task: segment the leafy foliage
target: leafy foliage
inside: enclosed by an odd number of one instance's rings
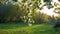
[[[17,22],[15,21],[19,22],[17,21],[22,22],[20,21],[28,22],[29,17],[31,19],[31,23],[33,23],[33,21],[37,23],[40,23],[49,21],[49,16],[45,14],[43,14],[37,11],[38,10],[42,10],[44,6],[40,7],[41,3],[41,0],[23,0],[19,3],[15,3],[18,1],[16,0],[12,0],[16,2],[9,2],[6,0],[7,2],[8,3],[4,2],[0,3],[1,7],[0,5],[0,12],[1,18],[0,16],[0,21],[5,22],[12,22],[10,21]],[[47,4],[48,7],[49,9],[52,4],[51,5],[50,0],[43,0],[49,3],[49,7]],[[53,7],[52,6],[52,8],[53,8]],[[58,11],[58,13],[59,13],[59,12]]]
[[[50,0],[44,0],[44,2],[50,2]]]
[[[19,0],[12,0],[16,2]]]

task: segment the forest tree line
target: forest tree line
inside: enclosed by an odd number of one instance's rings
[[[32,0],[32,2],[29,2],[28,0],[29,3],[26,5],[27,0],[26,2],[26,0],[24,0],[20,3],[14,4],[10,2],[6,3],[7,2],[0,2],[0,23],[4,23],[15,22],[28,22],[28,18],[30,18],[31,24],[32,22],[39,23],[44,23],[49,22],[52,18],[52,20],[56,20],[57,18],[53,16],[53,17],[50,16],[46,14],[40,13],[42,12],[37,12],[38,8],[40,10],[43,8],[38,6],[40,5],[38,4],[42,4],[40,2],[40,0]],[[31,13],[29,16],[30,11]],[[14,3],[15,3],[15,2],[14,1]],[[32,17],[29,17],[30,16]]]

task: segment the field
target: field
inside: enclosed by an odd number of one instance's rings
[[[27,24],[20,23],[18,24],[0,24],[0,34],[60,34],[60,28],[55,29],[55,27],[54,29],[52,24],[33,24],[32,26],[28,26]]]

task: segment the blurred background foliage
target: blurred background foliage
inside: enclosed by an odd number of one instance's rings
[[[40,8],[42,8],[42,7],[39,7],[39,5],[41,4],[41,0],[31,0],[31,1],[30,0],[23,0],[21,2],[17,2],[18,0],[9,1],[9,0],[0,0],[0,23],[7,23],[7,22],[28,22],[28,19],[30,18],[31,20],[32,24],[34,21],[35,23],[46,23],[46,22],[49,22],[51,20],[51,16],[44,14],[43,13],[37,12],[37,9],[40,9],[41,10]],[[54,17],[54,20],[57,20],[58,17],[57,18],[56,17]],[[49,2],[49,0],[45,0],[45,2]],[[3,1],[5,1],[3,2]],[[29,17],[29,16],[31,16]],[[30,14],[30,15],[29,15]]]

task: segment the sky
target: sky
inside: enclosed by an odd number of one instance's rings
[[[47,6],[44,6],[42,10],[40,12],[51,16],[54,15],[54,16],[58,16],[58,14],[54,12],[54,8],[48,9]]]
[[[54,8],[56,7],[54,7],[50,9],[49,10],[47,6],[44,6],[42,10],[40,10],[40,12],[51,16],[54,15],[54,16],[58,16],[58,14],[54,12]],[[51,4],[52,3],[53,6],[54,2],[55,2],[59,4],[59,1],[57,0],[52,0]],[[43,0],[42,2],[42,6],[44,4]]]

